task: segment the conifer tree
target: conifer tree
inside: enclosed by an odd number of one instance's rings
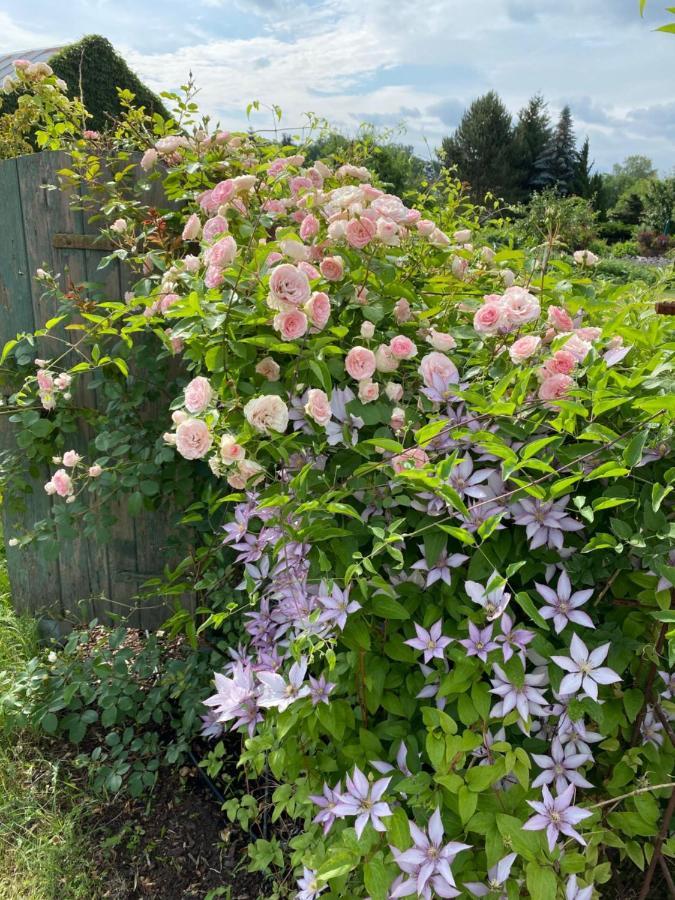
[[[572,192],[577,171],[579,157],[576,147],[571,111],[569,106],[564,106],[554,131],[535,164],[536,173],[533,183],[538,188],[554,187],[561,195],[566,195]]]
[[[527,200],[534,189],[534,179],[538,173],[534,165],[551,138],[551,128],[549,115],[546,102],[541,94],[536,94],[528,101],[527,105],[520,110],[514,132],[513,158],[517,176],[519,195],[519,199]]]

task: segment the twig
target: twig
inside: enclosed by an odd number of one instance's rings
[[[639,895],[637,900],[647,900],[655,869],[661,857],[661,848],[668,832],[671,819],[675,810],[675,788],[671,794],[670,798],[659,833],[653,845],[653,855],[649,866]]]

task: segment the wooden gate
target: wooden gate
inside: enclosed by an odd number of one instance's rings
[[[70,165],[64,153],[45,152],[0,162],[0,346],[18,334],[41,328],[54,314],[54,304],[40,301],[42,290],[34,275],[39,266],[55,273],[67,273],[74,283],[96,282],[104,286],[106,297],[119,300],[127,288],[127,273],[118,262],[99,270],[100,261],[110,251],[97,240],[98,231],[81,211],[72,210],[66,193],[44,187],[58,183],[57,171]],[[63,542],[57,559],[49,559],[39,552],[39,542],[23,550],[7,546],[8,567],[14,605],[21,612],[87,621],[95,616],[104,622],[119,615],[134,627],[155,628],[166,618],[168,607],[161,601],[139,604],[136,595],[145,579],[160,575],[166,562],[166,545],[171,532],[171,517],[166,510],[130,517],[121,503],[111,511],[117,518],[110,543],[102,545],[84,538]],[[52,500],[42,488],[49,476],[47,472],[30,481],[33,489],[26,497],[25,509],[20,515],[7,508],[3,510],[5,539],[49,515]],[[15,449],[13,429],[6,415],[0,415],[0,450]],[[90,408],[96,404],[95,392],[82,389],[77,401]],[[84,446],[91,435],[82,433],[73,445]]]

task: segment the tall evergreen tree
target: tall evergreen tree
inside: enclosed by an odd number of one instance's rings
[[[588,136],[586,137],[581,150],[578,154],[575,177],[572,186],[572,192],[577,195],[587,199],[591,199],[591,171],[594,163],[590,161],[590,148]]]
[[[549,115],[546,102],[541,94],[536,94],[528,101],[527,105],[520,110],[514,133],[513,153],[514,165],[517,173],[518,187],[521,199],[526,200],[532,192],[534,187],[533,181],[537,173],[534,165],[551,138],[551,128]]]
[[[538,188],[554,187],[560,194],[566,195],[572,191],[578,164],[578,155],[574,133],[572,115],[569,106],[564,106],[555,129],[550,139],[535,163],[536,174],[533,183]]]
[[[444,166],[457,166],[459,177],[470,185],[471,195],[477,200],[482,200],[488,191],[498,196],[509,198],[513,197],[515,181],[513,166],[513,130],[511,116],[496,92],[492,91],[473,101],[464,114],[453,136],[443,139],[440,155]]]

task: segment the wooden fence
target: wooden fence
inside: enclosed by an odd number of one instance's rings
[[[45,152],[0,162],[0,346],[20,332],[31,332],[43,326],[55,313],[54,301],[41,301],[42,288],[35,279],[36,268],[43,267],[75,283],[94,282],[103,285],[107,298],[120,299],[127,288],[127,273],[118,262],[99,271],[98,265],[109,250],[96,248],[98,230],[81,211],[73,210],[66,192],[44,188],[58,183],[57,171],[69,165],[66,154]],[[39,543],[22,550],[7,546],[7,558],[13,601],[18,610],[55,619],[108,620],[119,614],[135,627],[156,628],[166,617],[168,607],[160,601],[140,604],[135,597],[145,579],[159,575],[165,564],[171,517],[165,511],[129,517],[123,503],[111,512],[117,517],[110,542],[104,545],[82,538],[63,542],[57,559],[48,559],[39,550]],[[20,514],[7,507],[3,511],[5,539],[48,515],[53,501],[42,488],[49,476],[46,471],[31,480],[32,489]],[[6,415],[0,415],[0,450],[15,449],[13,429]],[[78,405],[96,407],[95,392],[76,386]],[[85,447],[91,436],[84,425],[72,444],[78,449]]]

